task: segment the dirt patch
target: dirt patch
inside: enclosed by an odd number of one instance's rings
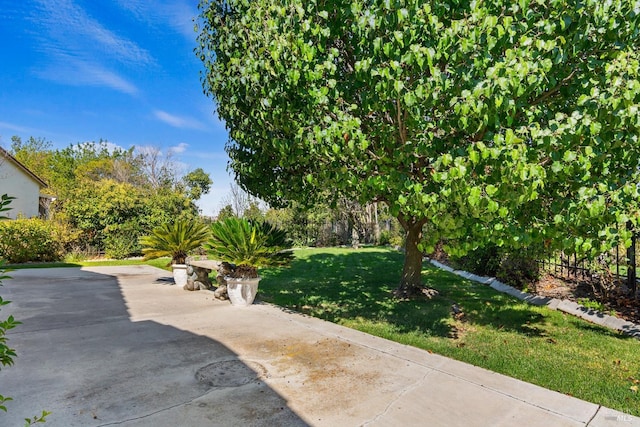
[[[584,305],[584,299],[601,303],[604,307],[607,314],[611,314],[636,324],[640,324],[640,299],[634,298],[630,291],[623,285],[619,285],[605,296],[597,292],[597,287],[592,286],[588,281],[562,277],[558,277],[551,274],[545,274],[528,292],[547,297],[562,299],[567,299]]]
[[[298,387],[309,388],[313,389],[316,396],[325,396],[322,401],[312,403],[321,407],[348,409],[352,404],[343,396],[352,396],[357,400],[364,389],[375,389],[379,384],[379,374],[374,371],[367,371],[367,364],[357,352],[350,343],[330,338],[324,338],[313,342],[269,341],[261,343],[261,351],[269,354],[270,363],[276,369],[270,369],[274,376],[278,375],[276,371],[288,382],[294,383]],[[341,390],[339,402],[329,397],[333,395],[332,390]],[[347,391],[353,389],[353,394]]]

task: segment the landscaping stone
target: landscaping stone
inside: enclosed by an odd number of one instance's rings
[[[625,326],[626,326],[630,323],[614,316],[605,316],[605,318],[603,321],[602,325],[608,328],[616,330],[623,331]]]
[[[549,305],[551,300],[550,298],[540,296],[536,295],[530,295],[526,294],[528,295],[523,300],[533,305],[540,306]]]
[[[466,279],[471,279],[472,274],[468,272],[460,270],[456,270],[452,272],[457,275]]]
[[[558,305],[557,310],[565,312],[574,315],[578,315],[579,311],[578,310],[579,305],[575,302],[568,300],[562,300],[560,304]]]
[[[474,274],[470,274],[469,279],[477,282],[483,284],[489,284],[496,280],[496,279],[492,277],[480,276]]]
[[[508,289],[510,287],[501,282],[497,280],[492,281],[489,286],[494,289],[500,292],[506,292]]]
[[[561,300],[556,298],[552,298],[547,305],[547,307],[553,310],[557,310],[558,305],[563,301]]]
[[[461,270],[455,270],[435,260],[430,260],[431,264],[441,269],[452,273],[469,280],[488,285],[495,290],[499,292],[508,294],[533,305],[541,306],[545,305],[552,310],[558,310],[583,319],[592,323],[611,329],[619,331],[627,335],[640,339],[640,325],[620,319],[580,305],[574,301],[551,298],[526,293],[505,284],[494,278],[480,276]]]
[[[600,325],[604,323],[604,316],[606,315],[596,310],[585,307],[578,305],[577,309],[576,309],[578,317],[580,317],[584,319]]]
[[[503,292],[505,293],[521,300],[524,300],[529,294],[524,293],[515,288],[511,287],[507,285],[506,287],[507,289]]]
[[[431,264],[443,270],[450,272],[454,272],[454,269],[444,264],[443,264],[436,260],[430,260]]]

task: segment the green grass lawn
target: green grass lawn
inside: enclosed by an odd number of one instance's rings
[[[37,263],[9,264],[5,267],[14,270],[32,268],[47,268],[70,267],[110,266],[131,265],[149,265],[170,271],[171,271],[171,267],[168,265],[170,262],[170,258],[167,257],[144,261],[140,259],[131,260],[95,260],[71,262],[47,262]]]
[[[439,291],[440,295],[432,300],[395,300],[390,296],[400,277],[403,255],[395,251],[378,248],[356,250],[332,248],[296,250],[296,259],[290,269],[263,269],[259,297],[263,300],[368,333],[424,349],[640,417],[640,341],[608,330],[563,313],[527,304],[482,285],[425,265],[423,276],[425,283]],[[455,319],[450,306],[455,303],[463,309],[463,319]]]

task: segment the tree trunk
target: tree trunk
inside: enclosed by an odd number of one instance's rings
[[[378,215],[378,205],[376,201],[373,205],[374,209],[374,234],[375,244],[378,245],[380,244],[380,227]]]
[[[421,273],[423,262],[423,254],[418,248],[422,235],[422,227],[427,221],[426,219],[418,220],[411,219],[409,220],[400,215],[398,218],[406,233],[405,252],[405,257],[402,275],[398,288],[394,291],[394,295],[399,298],[406,298],[421,294],[424,294],[430,297],[438,293],[432,289],[427,289],[423,286]]]

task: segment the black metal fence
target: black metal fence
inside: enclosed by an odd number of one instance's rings
[[[638,285],[637,268],[640,256],[637,246],[640,234],[633,237],[631,246],[625,250],[618,247],[606,254],[600,256],[601,265],[605,264],[616,282],[622,284],[626,284],[633,294],[637,293]],[[577,280],[597,280],[602,273],[602,268],[594,268],[594,263],[575,254],[568,254],[561,252],[539,261],[542,269],[561,277]]]

